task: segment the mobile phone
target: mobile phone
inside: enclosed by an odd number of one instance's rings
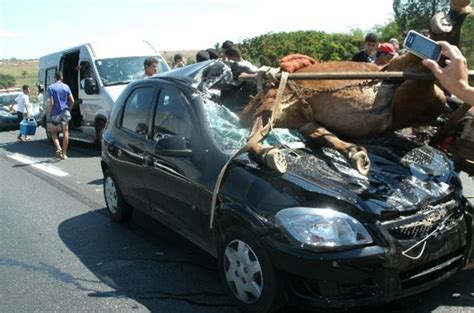
[[[410,30],[405,38],[403,46],[410,52],[424,59],[427,58],[438,61],[441,55],[441,47],[438,43],[423,35],[415,31]]]

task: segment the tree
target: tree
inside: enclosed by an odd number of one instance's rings
[[[396,22],[397,21],[391,21],[386,24],[382,25],[378,25],[375,27],[375,31],[377,35],[379,42],[387,42],[389,39],[394,38],[398,39],[401,43],[403,40],[403,32],[401,32],[399,26]]]
[[[256,37],[244,40],[239,46],[245,59],[247,59],[258,65],[279,66],[279,60],[284,56],[294,53],[298,53],[307,55],[321,61],[334,60],[348,60],[360,47],[358,40],[355,40],[353,36],[346,34],[328,34],[323,32],[313,31],[298,31],[294,32],[289,32],[269,33]]]
[[[473,70],[474,66],[474,34],[472,30],[474,26],[474,16],[468,16],[463,24],[461,32],[460,47],[461,51],[465,56],[468,62],[468,67]]]
[[[443,11],[449,11],[449,0],[393,0],[393,9],[395,17],[395,20],[402,32],[405,32],[412,29],[418,31],[429,28],[431,17],[438,12]]]

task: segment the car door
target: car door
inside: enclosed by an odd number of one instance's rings
[[[99,82],[97,78],[98,77],[93,61],[88,59],[84,59],[80,61],[79,80],[79,96],[78,100],[81,102],[79,106],[80,108],[79,113],[82,115],[80,116],[82,123],[75,126],[81,126],[83,125],[88,126],[92,125],[95,120],[98,111],[102,110],[106,104],[104,100],[105,95],[98,92],[93,94],[86,94],[84,87],[84,80],[87,78],[92,78],[97,85]]]
[[[149,126],[155,102],[155,90],[152,85],[144,83],[131,90],[125,102],[117,122],[114,137],[114,142],[109,144],[108,151],[111,155],[113,160],[112,166],[112,171],[116,178],[124,196],[128,203],[137,208],[147,210],[149,209],[149,203],[143,180],[143,172],[146,170],[145,165],[145,147],[149,130]]]
[[[150,139],[147,144],[147,152],[149,159],[148,169],[143,176],[151,203],[151,208],[154,213],[159,215],[161,219],[173,224],[174,228],[182,232],[199,233],[199,224],[196,218],[199,202],[200,185],[196,183],[201,175],[200,169],[193,152],[185,153],[177,153],[173,155],[165,155],[156,150],[157,143],[161,140],[165,141],[177,137],[185,146],[182,152],[191,147],[191,140],[197,140],[199,135],[191,109],[190,102],[182,92],[171,85],[167,84],[159,87],[159,94],[157,106],[154,113]]]

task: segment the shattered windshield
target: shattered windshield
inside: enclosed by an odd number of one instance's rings
[[[203,105],[212,135],[219,148],[226,154],[232,154],[245,145],[250,135],[250,129],[241,125],[240,120],[237,114],[239,108],[243,108],[247,103],[241,93],[249,92],[249,90],[241,88],[242,86],[233,73],[234,68],[231,69],[232,64],[216,61],[195,76],[195,82],[194,86],[201,92],[200,95],[203,101]],[[295,148],[304,146],[301,138],[298,132],[278,128],[271,131],[269,135],[264,138],[263,146],[276,145],[287,145]],[[226,92],[231,95],[224,96]],[[243,103],[234,103],[239,101]]]
[[[213,138],[221,150],[228,155],[232,154],[246,144],[250,134],[250,129],[242,127],[238,116],[223,105],[220,105],[208,99],[204,99],[203,104]],[[299,136],[298,132],[280,128],[277,128],[272,130],[270,134],[264,139],[264,146],[275,145],[279,144],[295,147],[305,146]]]
[[[133,80],[144,78],[144,65],[143,67],[144,60],[148,58],[146,55],[141,57],[127,57],[104,59],[98,60],[95,62],[100,78],[105,86],[117,85],[122,84],[126,84]],[[151,56],[159,60],[157,73],[168,71],[168,67],[163,59],[158,56]]]

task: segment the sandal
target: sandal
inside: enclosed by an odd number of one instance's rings
[[[56,158],[63,159],[63,155],[62,150],[57,150],[56,153]]]

